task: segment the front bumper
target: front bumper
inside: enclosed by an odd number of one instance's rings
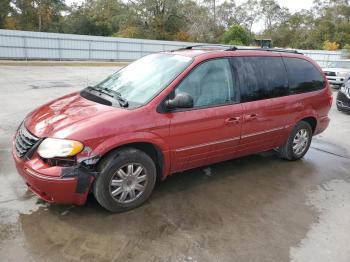
[[[337,107],[338,109],[342,111],[346,111],[350,112],[350,100],[346,95],[339,91],[337,97],[336,101]]]
[[[12,153],[18,173],[22,176],[30,190],[42,199],[47,202],[61,204],[68,204],[83,205],[86,201],[89,190],[88,189],[92,182],[93,178],[92,176],[88,176],[87,185],[85,186],[85,190],[79,190],[80,180],[79,182],[80,176],[71,176],[63,177],[62,174],[67,174],[67,168],[56,166],[49,166],[37,156],[33,156],[33,158],[26,161],[18,157],[13,148],[13,153]],[[68,170],[74,170],[73,166]]]
[[[327,80],[328,80],[329,84],[334,85],[338,85],[340,86],[344,84],[346,79],[346,77],[329,76],[328,76],[326,76]]]

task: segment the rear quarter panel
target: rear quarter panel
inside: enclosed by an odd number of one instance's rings
[[[288,96],[291,102],[290,110],[291,122],[291,129],[301,120],[308,117],[314,117],[317,122],[316,129],[314,135],[320,133],[326,129],[328,125],[329,121],[328,114],[331,108],[332,104],[332,93],[326,77],[323,71],[317,63],[309,57],[286,53],[282,55],[283,57],[304,59],[314,65],[316,69],[320,72],[325,82],[324,88],[320,90],[316,91],[299,94],[292,95]]]

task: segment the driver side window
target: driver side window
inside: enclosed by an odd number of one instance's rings
[[[198,66],[179,84],[175,90],[175,95],[181,93],[187,93],[192,96],[194,103],[194,108],[207,107],[217,105],[222,105],[230,103],[235,100],[235,97],[233,87],[233,78],[230,63],[228,59],[224,58],[225,59],[217,59],[206,61]]]

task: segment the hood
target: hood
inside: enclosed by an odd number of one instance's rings
[[[26,127],[35,135],[39,137],[47,137],[63,129],[68,127],[71,129],[77,126],[77,124],[81,123],[89,119],[90,120],[97,116],[101,119],[107,112],[116,111],[127,111],[125,110],[100,104],[81,97],[79,93],[75,93],[62,97],[42,106],[30,113],[26,119]]]

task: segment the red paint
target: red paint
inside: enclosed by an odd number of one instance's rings
[[[307,93],[232,105],[173,113],[157,113],[157,107],[177,85],[196,65],[208,59],[219,57],[252,56],[294,57],[308,60],[321,70],[312,60],[303,55],[254,51],[210,51],[187,50],[174,52],[183,55],[194,56],[194,62],[154,99],[145,106],[131,110],[106,106],[84,99],[77,93],[70,94],[42,106],[26,117],[25,124],[28,130],[37,137],[44,137],[63,138],[81,141],[85,146],[85,150],[77,155],[77,160],[97,155],[102,156],[111,150],[130,143],[141,142],[153,144],[161,151],[163,158],[163,178],[172,173],[263,151],[272,149],[284,143],[294,125],[302,119],[309,117],[315,118],[317,122],[315,134],[319,134],[326,129],[329,123],[328,113],[330,109],[332,99],[328,84],[323,90]],[[62,168],[57,166],[50,166],[35,153],[28,162],[18,158],[14,152],[14,157],[18,171],[33,191],[46,201],[66,204],[71,203],[80,205],[85,203],[87,194],[75,194],[76,178],[64,179],[60,178]]]

